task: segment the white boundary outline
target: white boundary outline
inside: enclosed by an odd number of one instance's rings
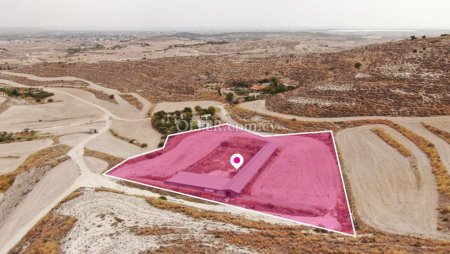
[[[225,123],[219,125],[196,129],[173,134],[169,134],[166,138],[163,147],[159,148],[136,155],[130,157],[121,162],[105,172],[101,175],[108,177],[144,186],[158,189],[202,200],[243,210],[249,212],[251,212],[287,221],[296,223],[301,225],[308,226],[321,229],[328,231],[350,236],[356,237],[357,235],[354,227],[354,223],[352,214],[349,203],[341,166],[340,164],[333,132],[331,130],[323,131],[307,132],[299,133],[277,134],[262,135],[262,134],[248,130],[239,126],[235,126],[229,123]],[[124,178],[108,175],[108,173],[126,162],[134,158],[161,150],[163,150],[165,147],[169,138],[173,136],[185,134],[191,132],[201,131],[209,129],[221,127],[222,126],[227,126],[235,128],[239,130],[245,131],[261,137],[286,136],[299,135],[312,134],[327,133],[331,133],[333,144],[333,146],[340,173],[342,185],[344,190],[345,195],[350,218],[351,219],[353,234],[343,232],[306,223],[290,219],[275,215],[233,205],[212,200],[184,193],[163,188],[151,185],[138,182]]]

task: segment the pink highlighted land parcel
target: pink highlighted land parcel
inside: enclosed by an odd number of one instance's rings
[[[158,150],[130,158],[107,172],[108,176],[194,196],[279,217],[304,224],[353,235],[354,230],[333,139],[332,132],[262,136],[228,125],[222,125],[214,127],[169,136],[164,147]],[[230,164],[230,157],[237,153],[243,156],[244,162],[240,168],[236,169]]]

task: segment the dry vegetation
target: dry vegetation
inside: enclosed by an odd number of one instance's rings
[[[275,126],[275,132],[278,133],[305,132],[322,131],[329,130],[336,131],[341,128],[338,124],[331,122],[304,121],[299,121],[295,119],[288,120],[280,117],[276,117],[272,116],[262,113],[257,113],[249,110],[234,106],[230,106],[226,108],[228,112],[229,112],[233,119],[242,124],[254,124],[257,126],[261,126],[270,124]],[[263,131],[262,129],[257,131]]]
[[[93,94],[98,99],[110,102],[116,104],[118,103],[115,98],[114,95],[115,94],[108,94],[102,91],[94,89],[87,87],[86,87],[83,89]]]
[[[130,94],[120,94],[120,97],[127,101],[129,104],[133,106],[140,111],[143,109],[143,104],[134,96]]]
[[[183,230],[179,229],[179,230],[173,228],[167,227],[136,227],[131,230],[137,235],[164,235],[178,233],[178,234],[183,232],[180,232]]]
[[[396,140],[390,135],[382,129],[380,128],[374,128],[370,130],[373,132],[384,141],[392,147],[398,151],[404,156],[407,157],[411,157],[412,155],[411,151],[404,146],[404,145],[400,143]]]
[[[449,144],[450,144],[450,133],[425,123],[422,123],[423,126],[431,132],[433,133],[445,141]]]
[[[205,88],[207,84],[219,84],[223,87],[231,86],[235,81],[246,81],[251,83],[271,76],[292,80],[299,89],[267,98],[267,104],[270,109],[284,113],[303,114],[314,116],[386,115],[434,115],[449,114],[447,86],[449,79],[446,58],[450,53],[448,47],[449,37],[435,38],[384,43],[333,53],[317,53],[302,55],[287,55],[265,56],[243,55],[180,57],[121,62],[103,62],[91,64],[81,62],[72,64],[57,63],[41,64],[15,69],[15,71],[45,76],[74,76],[93,81],[126,93],[130,91],[138,92],[151,101],[173,101],[201,99],[206,96],[219,97],[216,90]],[[315,103],[295,105],[296,98],[304,94],[318,100],[331,101],[331,106],[322,106]],[[313,89],[327,84],[346,87],[351,85],[351,89]],[[361,62],[361,66],[355,67],[356,62]],[[410,73],[404,77],[401,73]],[[394,62],[393,68],[388,66]],[[408,68],[411,64],[415,69]]]
[[[30,86],[37,86],[58,87],[67,87],[82,88],[87,86],[89,85],[85,82],[77,80],[73,81],[62,80],[48,81],[41,81],[29,79],[25,77],[23,77],[1,73],[0,74],[0,79],[10,80],[23,85]]]
[[[69,158],[66,154],[67,154],[70,149],[70,147],[62,144],[58,144],[44,149],[34,153],[28,156],[26,160],[14,171],[8,174],[0,175],[0,192],[6,192],[13,184],[15,179],[18,175],[22,173],[30,170],[34,168],[39,168],[48,167],[52,168]]]
[[[151,205],[157,208],[183,214],[196,219],[208,220],[231,224],[252,230],[248,232],[231,232],[211,229],[208,233],[216,238],[230,244],[251,249],[263,253],[300,253],[304,252],[313,253],[417,253],[421,252],[446,253],[450,252],[450,243],[446,241],[428,239],[410,236],[403,236],[384,233],[367,226],[357,218],[355,218],[359,236],[355,237],[346,237],[339,234],[302,226],[285,226],[256,221],[237,216],[232,214],[209,211],[183,205],[157,198],[138,196],[144,199]],[[57,215],[54,209],[37,224],[29,232],[10,253],[58,253],[61,242],[76,222],[76,218]],[[215,253],[225,250],[227,244],[220,243],[212,245],[207,245],[197,240],[183,237],[183,230],[169,226],[157,227],[132,227],[131,231],[141,236],[155,236],[162,237],[170,235],[157,250],[149,251],[145,253],[178,253],[182,251],[188,253]],[[66,198],[63,203],[83,195],[83,190],[78,190]],[[124,193],[99,187],[96,191],[104,191],[124,195]]]
[[[56,254],[60,253],[60,242],[76,223],[77,219],[69,216],[63,216],[52,213],[49,213],[36,224],[25,236],[8,254]]]
[[[92,150],[85,148],[84,151],[84,156],[88,156],[96,158],[107,162],[108,164],[108,168],[111,168],[116,165],[125,160],[126,159],[116,157],[108,154],[97,151]]]
[[[411,169],[413,172],[416,178],[418,187],[419,187],[421,180],[421,176],[419,172],[417,167],[417,163],[416,159],[413,155],[410,150],[406,148],[403,144],[397,141],[397,140],[382,129],[380,128],[374,128],[370,130],[374,133],[389,145],[395,149],[404,156],[408,158],[410,163]]]
[[[141,143],[134,139],[130,139],[126,137],[122,136],[117,133],[112,129],[109,129],[109,131],[114,137],[125,141],[131,144],[135,145],[139,147],[144,148],[148,146],[146,143]]]

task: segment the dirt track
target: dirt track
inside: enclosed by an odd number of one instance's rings
[[[440,236],[436,229],[438,196],[436,190],[436,183],[428,160],[425,154],[412,143],[394,130],[382,125],[375,127],[382,128],[411,151],[416,159],[420,177],[416,177],[407,158],[403,156],[396,150],[388,145],[370,130],[373,126],[369,125],[340,131],[336,137],[344,168],[348,177],[360,217],[368,224],[393,233]]]
[[[387,130],[411,150],[418,159],[418,166],[421,173],[421,181],[419,188],[411,183],[415,181],[406,160],[370,132],[366,127],[345,130],[338,134],[338,145],[341,150],[361,217],[370,224],[387,231],[399,233],[424,233],[433,237],[439,237],[435,230],[437,196],[434,179],[428,164],[428,160],[420,150],[403,137],[391,130]],[[105,177],[98,175],[98,171],[89,167],[104,167],[101,161],[88,159],[83,156],[83,150],[88,143],[95,143],[109,134],[108,129],[115,124],[117,129],[124,135],[130,123],[144,123],[146,115],[145,108],[150,108],[150,102],[144,103],[144,109],[138,112],[135,108],[129,111],[115,110],[113,106],[104,103],[83,92],[72,92],[51,88],[73,116],[68,119],[66,115],[58,116],[62,112],[52,108],[58,103],[29,106],[17,106],[3,113],[0,118],[5,119],[0,127],[21,130],[31,124],[33,128],[57,134],[71,134],[63,137],[62,142],[70,144],[73,148],[69,154],[82,174],[73,184],[61,186],[58,181],[48,182],[49,186],[60,189],[50,202],[42,202],[46,207],[37,209],[29,206],[23,209],[34,214],[23,221],[22,226],[11,228],[12,235],[0,237],[0,242],[3,247],[0,252],[10,248],[45,214],[66,195],[79,187],[105,187],[125,191],[130,194],[157,195],[151,192],[134,188],[124,187]],[[141,153],[138,147],[109,136],[102,147],[113,145],[107,152],[117,149],[121,155],[129,155]],[[209,210],[228,211],[248,217],[281,223],[282,221],[247,213],[236,209],[220,206],[213,206],[188,202],[190,206],[202,207]],[[180,110],[186,106],[219,106],[221,113],[228,121],[232,120],[220,102],[193,102],[193,104],[162,104],[156,105],[155,111],[165,105]],[[271,112],[265,109],[263,100],[239,105],[258,112],[290,119],[294,116]],[[379,117],[334,118],[326,119],[295,117],[300,120],[315,121],[333,121],[363,119],[379,119]],[[411,118],[414,122],[429,121],[439,127],[447,121],[448,116],[428,118]],[[93,135],[73,134],[85,131],[93,126],[100,132]],[[28,115],[31,120],[23,122],[22,114]],[[403,184],[395,186],[392,179],[396,179]],[[49,119],[48,112],[56,112]],[[377,205],[379,210],[372,208],[373,203]],[[371,173],[368,178],[366,174],[369,168]],[[132,119],[128,119],[128,113],[132,113]],[[397,118],[393,120],[401,120],[410,118]],[[178,200],[175,202],[186,203],[186,201]],[[370,152],[377,156],[369,157]],[[405,189],[411,190],[405,193]],[[44,119],[41,123],[40,118]]]

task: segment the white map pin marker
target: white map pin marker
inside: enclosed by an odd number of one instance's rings
[[[242,155],[235,153],[237,154],[233,154],[230,158],[230,162],[232,165],[236,170],[240,168],[243,164],[244,163],[244,159]]]

